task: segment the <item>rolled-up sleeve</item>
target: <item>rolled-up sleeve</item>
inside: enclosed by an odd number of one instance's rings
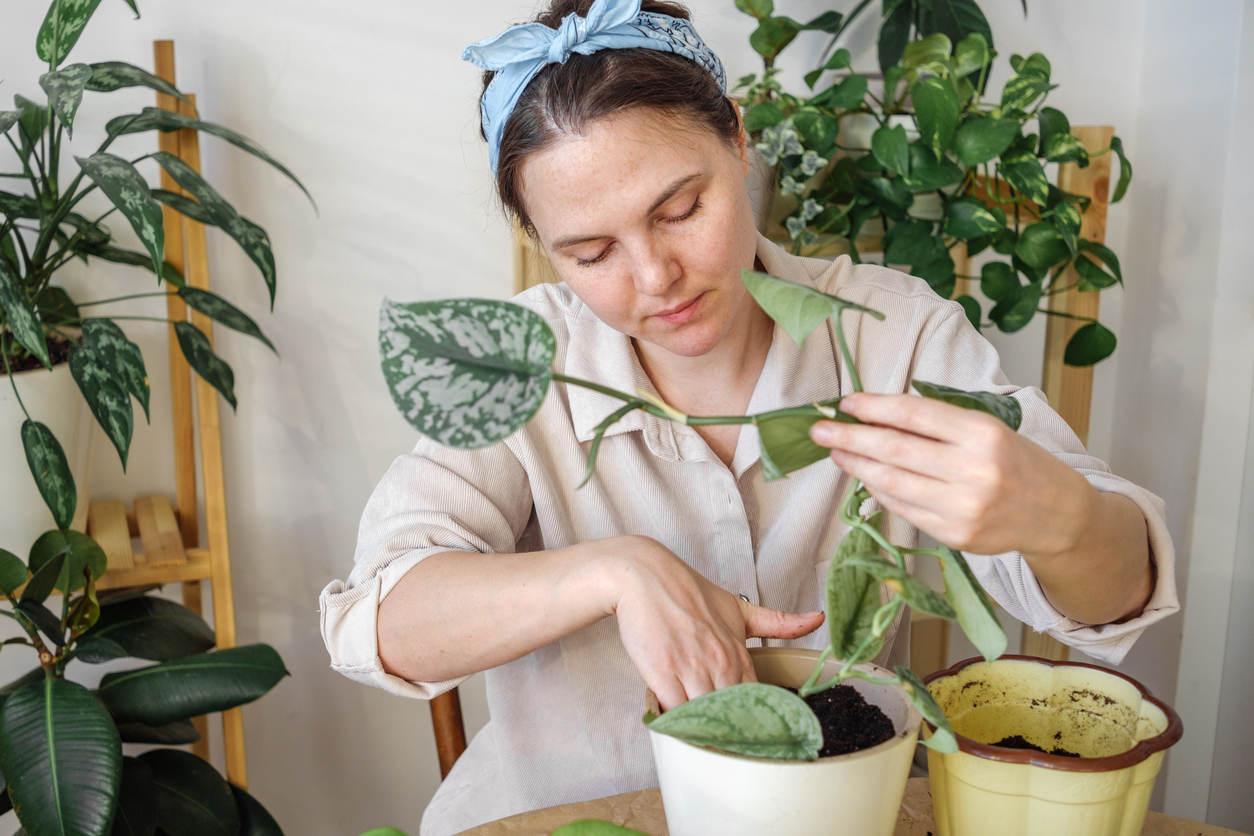
[[[354,680],[403,696],[430,699],[455,687],[466,678],[437,682],[409,681],[384,672],[378,652],[378,607],[408,570],[430,555],[447,552],[512,553],[525,530],[533,508],[526,472],[506,443],[475,451],[454,451],[422,438],[412,453],[396,459],[370,498],[361,521],[353,569],[346,581],[334,580],[320,594],[320,624],[333,669]]]
[[[1120,494],[1132,500],[1144,514],[1151,556],[1156,572],[1156,583],[1149,602],[1138,617],[1119,624],[1088,625],[1066,617],[1051,604],[1023,557],[1017,552],[998,555],[968,555],[969,562],[978,579],[993,598],[1014,617],[1035,629],[1104,662],[1119,664],[1146,627],[1179,611],[1174,569],[1174,548],[1165,523],[1163,500],[1113,473],[1104,462],[1088,454],[1070,426],[1050,408],[1041,390],[1010,386],[1000,368],[997,351],[971,327],[957,304],[938,323],[918,356],[914,377],[966,390],[982,390],[1014,395],[1024,409],[1020,432],[1078,471],[1099,491]]]

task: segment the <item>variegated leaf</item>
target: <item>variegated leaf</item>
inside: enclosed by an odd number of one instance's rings
[[[72,49],[101,0],[52,0],[49,10],[37,35],[36,51],[39,59],[58,67]]]
[[[73,64],[62,69],[42,75],[39,80],[41,86],[48,95],[48,106],[66,128],[71,137],[74,117],[81,102],[85,86],[92,76],[92,68],[85,64]]]
[[[871,574],[845,563],[849,558],[861,554],[877,554],[879,545],[861,529],[853,528],[843,538],[829,566],[826,582],[827,620],[833,651],[837,659],[849,661],[871,633],[874,615],[881,605],[879,585]],[[852,658],[855,664],[873,659],[883,647],[883,638],[877,642],[871,642],[860,658]],[[876,511],[868,521],[877,531],[882,527],[882,512]]]
[[[263,334],[254,320],[241,310],[225,299],[209,291],[188,287],[179,288],[178,293],[188,305],[225,326],[259,340],[277,354],[277,350],[269,339]]]
[[[275,301],[276,273],[273,252],[264,229],[242,216],[197,172],[176,156],[160,151],[154,157],[176,182],[196,199],[193,207],[186,198],[172,201],[165,198],[165,193],[156,196],[169,205],[200,221],[220,228],[232,237],[261,271],[270,295],[271,307]]]
[[[20,111],[15,110],[13,111],[0,111],[0,134],[7,133],[19,121],[22,114]]]
[[[20,155],[23,160],[28,160],[43,133],[48,127],[50,118],[46,108],[20,95],[14,95],[14,101],[20,113],[19,122]]]
[[[127,219],[152,258],[155,270],[160,270],[163,263],[164,241],[163,218],[161,206],[151,197],[148,185],[131,163],[119,157],[105,153],[100,153],[88,158],[75,158],[83,170],[102,190],[110,200]]]
[[[6,316],[8,329],[25,349],[40,360],[45,367],[51,369],[51,364],[43,330],[21,285],[18,276],[13,272],[6,259],[0,258],[0,308]]]
[[[111,92],[119,89],[133,87],[145,87],[191,103],[176,87],[164,80],[141,68],[125,62],[103,62],[90,65],[93,73],[85,89],[97,92]]]
[[[979,391],[970,392],[924,381],[912,380],[912,385],[922,396],[965,408],[984,412],[998,418],[1013,430],[1018,431],[1022,421],[1022,408],[1018,400],[1011,396]]]
[[[123,0],[126,4],[135,14],[137,19],[141,16],[137,6],[136,0]]]
[[[214,353],[211,345],[203,333],[193,325],[187,322],[175,322],[174,326],[181,350],[191,366],[198,374],[222,394],[235,410],[237,403],[233,389],[234,377],[232,368]]]
[[[141,113],[116,117],[107,123],[106,130],[110,137],[153,130],[167,132],[184,128],[190,128],[220,138],[265,161],[297,185],[316,208],[316,204],[305,186],[288,169],[273,158],[256,142],[225,127],[157,108],[144,108]]]
[[[731,752],[758,757],[799,760],[811,760],[817,757],[823,742],[822,730],[817,717],[802,698],[781,687],[754,682],[735,685],[711,692],[682,704],[646,722],[651,731],[669,735],[697,746],[709,746]]]
[[[482,448],[498,442],[524,426],[539,408],[547,392],[556,345],[552,331],[538,314],[512,303],[477,299],[460,299],[426,303],[397,304],[385,299],[380,312],[380,353],[384,376],[394,401],[404,417],[419,432],[443,444],[460,449]]]
[[[111,319],[93,318],[83,321],[82,332],[86,343],[106,366],[110,368],[116,379],[122,383],[126,390],[140,402],[146,418],[150,420],[149,411],[150,390],[144,360],[139,346],[129,340],[121,329]]]
[[[88,241],[81,241],[75,248],[76,252],[111,262],[141,267],[153,273],[153,263],[151,258],[145,254],[124,249],[105,244],[94,244]],[[163,265],[162,280],[176,287],[182,287],[184,283],[181,277],[172,265],[165,261]]]
[[[58,527],[67,529],[73,520],[77,502],[76,487],[66,455],[52,431],[46,425],[27,419],[21,427],[21,436],[29,468],[41,494]]]
[[[91,411],[117,450],[124,469],[127,463],[128,453],[133,431],[133,414],[130,395],[108,365],[88,345],[75,345],[70,348],[69,361],[71,371]]]
[[[194,200],[178,193],[162,189],[152,189],[150,193],[154,199],[174,209],[189,218],[209,226],[216,226],[215,219],[207,210]]]

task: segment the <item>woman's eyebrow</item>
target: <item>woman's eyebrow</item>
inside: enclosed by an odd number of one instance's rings
[[[697,172],[678,179],[669,185],[659,196],[650,207],[646,214],[653,213],[687,185],[701,177],[701,173]],[[551,244],[552,250],[558,250],[585,242],[599,240],[608,236],[602,235],[585,235],[581,236],[573,236],[559,239]]]

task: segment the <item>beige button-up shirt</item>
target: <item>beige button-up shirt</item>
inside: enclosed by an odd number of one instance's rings
[[[826,567],[845,531],[837,508],[851,481],[828,458],[771,484],[762,479],[756,428],[743,425],[731,467],[724,465],[694,430],[635,411],[607,432],[592,482],[578,490],[595,425],[621,404],[596,392],[555,383],[532,422],[504,442],[486,449],[459,452],[421,438],[412,453],[396,459],[369,501],[362,518],[354,567],[346,582],[332,581],[321,594],[321,627],[334,669],[353,679],[405,696],[430,699],[463,681],[409,682],[383,672],[377,650],[377,611],[380,602],[408,570],[431,554],[453,551],[511,553],[557,548],[624,534],[647,535],[659,541],[708,579],[763,606],[795,612],[822,609]],[[629,660],[612,616],[485,674],[491,722],[474,740],[438,791],[423,820],[421,836],[444,836],[505,815],[654,786],[657,778],[641,717],[645,686]],[[846,330],[866,391],[903,394],[915,378],[964,389],[1014,394],[1024,408],[1021,432],[1082,473],[1097,489],[1127,495],[1143,510],[1158,571],[1157,587],[1143,615],[1124,624],[1092,626],[1074,622],[1055,610],[1019,554],[968,557],[987,592],[1015,617],[1093,656],[1118,663],[1145,627],[1175,612],[1174,557],[1159,498],[1112,474],[1104,463],[1090,456],[1039,391],[1008,385],[994,349],[969,323],[958,304],[940,299],[921,280],[882,267],[793,257],[761,237],[756,251],[766,271],[884,312],[884,322],[847,313]],[[639,364],[629,339],[602,323],[564,284],[533,287],[515,299],[545,317],[557,340],[555,370],[625,391],[657,392]],[[747,412],[754,413],[850,394],[831,329],[816,329],[800,348],[778,327]],[[908,636],[894,630],[879,663],[904,663],[908,658]],[[913,546],[918,532],[902,519],[888,517],[892,542]],[[819,649],[827,644],[825,628],[791,644]]]

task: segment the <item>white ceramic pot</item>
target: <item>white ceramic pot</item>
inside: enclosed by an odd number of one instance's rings
[[[884,712],[896,730],[893,738],[871,749],[812,761],[799,761],[753,758],[695,746],[666,735],[650,732],[669,832],[675,836],[892,836],[916,744],[921,719],[900,688],[852,680],[848,683]],[[796,688],[806,681],[819,655],[817,651],[786,648],[750,649],[759,681]],[[858,668],[885,677],[893,674],[870,664]],[[834,675],[842,663],[829,660],[823,676]]]
[[[1182,723],[1174,711],[1131,678],[1093,665],[1011,656],[988,663],[976,657],[928,677],[929,688],[958,735],[959,753],[944,755],[928,750],[931,791],[939,836],[1136,836],[1141,832],[1156,777],[1166,750],[1182,737]],[[1078,754],[1078,758],[988,745],[1016,735],[1045,750],[1061,749]]]
[[[80,531],[85,529],[89,491],[89,469],[93,419],[66,362],[49,371],[41,369],[16,373],[13,379],[31,418],[48,426],[63,447],[75,481],[78,497],[73,528]],[[25,417],[18,403],[8,379],[0,374],[0,547],[25,558],[31,545],[40,534],[56,526],[30,473],[20,434]]]

